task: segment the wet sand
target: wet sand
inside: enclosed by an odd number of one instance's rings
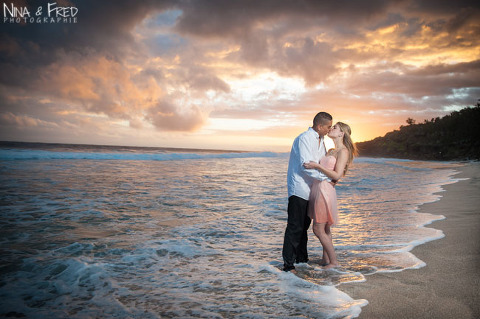
[[[378,273],[366,277],[366,282],[340,285],[339,289],[345,292],[355,299],[368,299],[369,305],[363,307],[359,318],[363,319],[376,318],[380,319],[393,318],[480,318],[480,163],[466,163],[456,169],[462,172],[454,176],[458,178],[470,178],[453,184],[442,186],[446,191],[439,194],[443,196],[439,201],[421,206],[420,212],[443,215],[447,219],[435,222],[427,226],[442,230],[446,237],[416,247],[412,250],[413,254],[425,262],[426,266],[422,268],[393,273]]]

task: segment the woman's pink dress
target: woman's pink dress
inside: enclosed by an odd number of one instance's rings
[[[314,223],[326,223],[330,225],[334,225],[338,223],[337,197],[335,188],[330,183],[328,180],[322,181],[316,180],[312,186],[309,200],[308,211],[308,215]],[[333,170],[336,163],[336,158],[331,155],[323,157],[320,161],[320,164],[324,167]]]

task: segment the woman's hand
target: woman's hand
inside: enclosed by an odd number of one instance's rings
[[[305,163],[303,164],[304,168],[309,169],[316,169],[320,166],[317,162],[311,161],[309,163]]]

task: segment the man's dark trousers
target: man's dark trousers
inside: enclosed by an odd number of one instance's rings
[[[295,268],[293,263],[308,262],[308,257],[307,246],[308,236],[307,231],[312,220],[307,215],[308,205],[308,201],[294,195],[289,197],[288,202],[288,223],[285,232],[282,256],[284,260],[284,270],[288,271]]]

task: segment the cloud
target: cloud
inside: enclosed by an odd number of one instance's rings
[[[148,114],[146,117],[157,129],[167,131],[192,131],[197,129],[203,124],[204,120],[202,114],[197,106],[191,105],[184,110],[180,110],[173,104],[167,101],[160,101],[157,105],[150,109]]]
[[[373,70],[369,72],[363,72],[360,74],[353,74],[346,82],[347,88],[352,94],[367,95],[370,93],[382,94],[402,94],[416,99],[424,97],[446,96],[452,94],[453,89],[476,87],[480,81],[480,60],[465,63],[428,65],[423,68],[414,68],[407,65],[397,64],[393,67],[382,70]]]
[[[0,76],[0,84],[18,91],[27,96],[47,96],[57,104],[49,106],[57,111],[66,107],[74,108],[79,112],[87,112],[130,121],[131,127],[138,128],[142,127],[142,120],[146,118],[162,130],[187,131],[197,128],[203,121],[203,115],[197,105],[185,111],[182,103],[175,105],[183,87],[199,96],[210,90],[227,93],[231,90],[229,85],[208,68],[202,67],[188,60],[177,65],[166,56],[160,63],[156,62],[144,63],[157,59],[156,52],[148,52],[148,42],[137,39],[134,29],[149,16],[154,15],[174,6],[174,1],[106,1],[101,3],[93,1],[72,1],[80,12],[78,24],[52,24],[4,24],[1,33],[5,39],[0,46],[0,66],[4,72]],[[30,8],[35,8],[45,3],[41,1],[29,1]],[[7,100],[10,95],[8,90],[2,90],[1,100]],[[38,105],[45,113],[50,111],[43,105]],[[170,95],[168,103],[163,101],[166,95]],[[27,107],[27,112],[33,112],[33,106]],[[16,2],[17,6],[26,5]]]
[[[92,0],[70,1],[55,1],[60,6],[75,6],[78,10],[77,18],[80,20],[76,23],[66,23],[61,25],[54,23],[29,23],[20,25],[7,23],[3,24],[1,32],[15,39],[20,47],[24,48],[32,43],[38,46],[37,55],[25,55],[16,61],[23,63],[28,62],[26,58],[35,58],[30,62],[44,64],[52,61],[51,53],[61,48],[67,52],[73,51],[80,52],[87,50],[93,50],[110,54],[118,58],[123,54],[132,53],[135,49],[129,46],[134,40],[131,30],[148,15],[172,6],[172,1],[138,1],[122,0],[114,1],[108,0],[99,2]],[[47,4],[42,0],[31,0],[26,2],[29,9],[32,12],[41,6],[45,8]],[[10,1],[17,6],[26,5],[21,1]]]
[[[392,2],[377,0],[365,2],[355,2],[343,0],[333,2],[312,0],[302,1],[268,0],[259,2],[254,0],[236,0],[232,1],[212,0],[202,0],[193,2],[186,2],[179,6],[184,12],[179,19],[176,28],[181,32],[203,37],[233,37],[238,38],[259,30],[274,28],[284,19],[290,19],[295,20],[299,19],[308,20],[311,24],[324,25],[335,25],[339,26],[346,22],[356,24],[384,12]]]
[[[345,118],[349,115],[367,123],[366,111],[382,118],[404,117],[406,111],[430,116],[443,114],[447,106],[465,104],[478,98],[479,86],[480,10],[474,1],[393,0],[349,1],[223,0],[171,1],[116,1],[70,0],[57,3],[77,6],[79,11],[78,24],[2,24],[0,31],[0,101],[1,125],[46,128],[46,123],[56,123],[66,129],[81,131],[81,127],[103,127],[97,131],[105,136],[117,136],[113,132],[118,129],[144,131],[153,128],[158,132],[190,133],[208,125],[210,118],[250,119],[283,122],[286,128],[310,123],[312,114],[324,109]],[[45,5],[45,1],[27,1],[30,8]],[[19,6],[26,2],[14,1]]]
[[[334,52],[332,46],[328,43],[314,40],[310,38],[305,38],[285,47],[279,55],[274,58],[277,60],[276,67],[280,74],[285,76],[300,75],[308,85],[313,85],[325,80],[332,74],[336,72],[337,68],[336,66],[339,61]]]
[[[178,69],[176,72],[176,74],[180,82],[187,84],[190,89],[202,91],[206,91],[210,90],[219,91],[227,93],[231,92],[230,91],[230,86],[226,82],[222,80],[214,74],[211,70],[193,65]]]
[[[411,46],[424,47],[424,52],[439,52],[449,47],[457,47],[475,43],[480,35],[477,22],[480,13],[472,1],[460,1],[454,5],[450,4],[437,5],[434,1],[384,1],[355,2],[347,1],[323,2],[315,1],[262,1],[261,4],[247,1],[196,1],[183,8],[183,13],[179,18],[175,28],[181,33],[205,39],[221,39],[239,44],[240,48],[229,57],[234,61],[246,63],[251,66],[273,70],[284,76],[301,76],[309,86],[326,81],[340,70],[340,65],[347,63],[363,63],[376,59],[402,57],[412,51]],[[386,27],[395,28],[395,32],[384,34],[372,33]],[[359,47],[355,43],[362,43]]]
[[[0,124],[7,126],[14,126],[23,128],[28,127],[36,127],[41,125],[46,126],[56,126],[55,123],[48,123],[28,116],[22,115],[16,115],[10,112],[5,112],[7,113],[0,114]]]

